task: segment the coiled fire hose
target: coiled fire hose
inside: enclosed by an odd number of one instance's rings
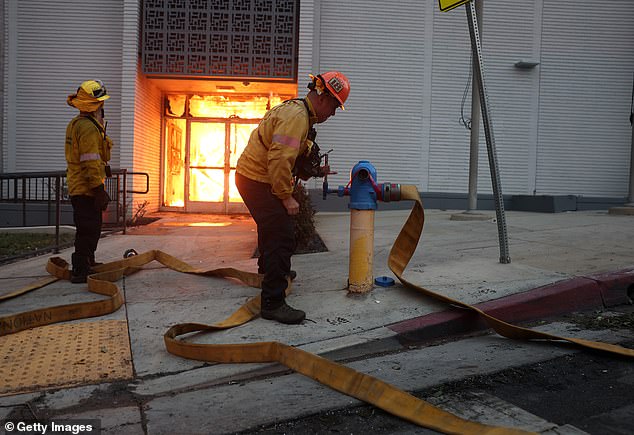
[[[186,334],[218,331],[241,325],[258,316],[260,311],[260,295],[250,299],[227,319],[211,325],[191,323],[173,325],[163,336],[167,352],[189,359],[220,363],[263,363],[278,362],[333,389],[371,404],[415,424],[449,434],[479,433],[484,434],[524,434],[531,433],[518,429],[486,425],[460,418],[375,378],[305,351],[279,342],[263,342],[240,344],[201,344],[191,343],[178,338]],[[115,282],[142,269],[145,264],[156,261],[175,271],[215,277],[235,278],[254,288],[260,288],[261,279],[259,275],[230,268],[200,270],[159,250],[153,250],[117,261],[97,266],[94,273],[87,278],[88,291],[109,297],[98,301],[57,306],[0,317],[0,336],[58,322],[104,315],[116,311],[124,302],[123,294]],[[528,340],[567,341],[583,348],[588,348],[627,357],[634,357],[634,350],[611,344],[558,336],[512,325],[495,318],[472,306],[436,293],[407,281],[402,276],[418,244],[424,224],[424,210],[416,186],[402,185],[401,200],[414,200],[414,205],[389,254],[388,265],[403,285],[442,302],[475,311],[500,335],[513,339]],[[47,271],[53,276],[1,297],[0,302],[36,289],[61,279],[70,280],[69,264],[64,260],[55,256],[47,263]],[[292,289],[289,280],[288,293]]]

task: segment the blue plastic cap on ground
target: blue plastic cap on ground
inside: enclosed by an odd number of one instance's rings
[[[395,283],[394,279],[390,277],[386,276],[383,276],[375,278],[375,284],[382,287],[386,287],[393,286]]]

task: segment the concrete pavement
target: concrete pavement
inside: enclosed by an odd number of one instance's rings
[[[427,210],[425,227],[418,248],[403,276],[410,281],[463,302],[482,307],[511,322],[533,320],[560,313],[625,303],[634,291],[634,217],[598,211],[557,213],[506,212],[511,264],[500,264],[495,214],[485,221],[453,221],[449,217],[457,211]],[[196,415],[196,427],[213,425],[218,416],[203,409],[220,408],[227,417],[221,426],[181,433],[215,433],[241,430],[271,419],[270,415],[253,414],[258,407],[232,398],[232,387],[244,380],[285,371],[276,365],[211,365],[179,358],[165,351],[162,335],[172,324],[188,322],[214,323],[226,318],[257,291],[230,280],[180,274],[154,263],[120,283],[126,295],[126,305],[111,315],[83,321],[119,320],[128,322],[133,377],[115,382],[66,387],[52,386],[28,393],[0,396],[0,419],[19,415],[26,407],[39,416],[63,416],[67,418],[99,418],[106,433],[170,433],[165,424],[185,425]],[[203,343],[238,343],[275,340],[328,356],[362,355],[366,346],[389,348],[402,341],[434,339],[480,327],[476,319],[413,292],[399,284],[392,287],[377,287],[366,297],[348,297],[346,290],[348,263],[349,213],[318,213],[316,217],[318,231],[330,251],[293,257],[293,268],[299,273],[288,303],[307,312],[307,319],[302,325],[288,326],[258,318],[247,324],[227,331],[193,337],[192,341]],[[246,216],[183,215],[164,213],[161,220],[146,226],[133,228],[125,235],[112,235],[101,239],[97,257],[101,261],[119,260],[126,249],[133,248],[139,252],[157,248],[200,268],[207,269],[231,266],[253,272],[257,267],[253,254],[256,244],[255,224]],[[99,299],[81,286],[61,282],[0,305],[0,315],[30,310],[39,307]],[[374,276],[391,275],[386,263],[389,251],[409,211],[377,211],[376,217]],[[49,255],[0,266],[0,279],[3,293],[22,286],[37,277],[46,275],[44,267]],[[283,419],[308,412],[283,401]],[[333,407],[352,402],[346,397],[336,402],[320,388],[316,394],[324,394]],[[281,381],[313,384],[296,376]],[[72,249],[59,254],[69,260]],[[246,384],[244,388],[257,388],[257,384]],[[262,382],[274,385],[277,378]],[[3,348],[5,359],[12,355]]]

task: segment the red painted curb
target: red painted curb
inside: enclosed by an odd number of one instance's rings
[[[510,323],[525,322],[598,307],[607,307],[631,302],[628,295],[634,294],[634,268],[615,272],[576,277],[531,290],[475,305],[479,309],[492,316]],[[448,310],[419,317],[386,326],[398,334],[397,338],[402,342],[415,342],[428,341],[454,335],[486,329],[490,326],[475,312],[467,309],[454,308]]]
[[[587,278],[594,280],[598,283],[601,295],[603,299],[604,306],[608,307],[632,302],[631,300],[634,295],[634,267],[614,272],[597,274],[587,276]]]

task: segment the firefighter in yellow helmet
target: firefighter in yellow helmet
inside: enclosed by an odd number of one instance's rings
[[[300,324],[305,318],[305,312],[288,306],[285,301],[285,291],[288,285],[287,277],[293,280],[296,274],[291,269],[291,257],[295,249],[294,224],[291,217],[299,212],[299,204],[293,197],[293,175],[297,165],[312,150],[315,136],[314,124],[322,123],[335,114],[338,107],[342,109],[350,91],[350,85],[346,76],[338,71],[329,71],[316,76],[311,75],[310,90],[305,98],[286,101],[268,111],[251,135],[247,145],[237,163],[236,185],[245,204],[256,222],[258,231],[258,272],[263,275],[261,298],[261,314],[263,318],[289,324]],[[317,176],[324,176],[330,169],[323,166]]]
[[[79,110],[79,114],[69,122],[66,130],[65,153],[67,164],[67,183],[73,209],[73,217],[76,228],[75,243],[75,251],[72,255],[72,271],[71,282],[76,283],[86,282],[88,275],[95,264],[95,253],[102,229],[102,211],[106,210],[110,199],[104,187],[105,178],[111,175],[108,163],[111,156],[112,140],[106,135],[106,124],[104,120],[104,101],[110,98],[103,83],[98,80],[89,80],[82,83],[76,93],[68,96],[67,104]]]

